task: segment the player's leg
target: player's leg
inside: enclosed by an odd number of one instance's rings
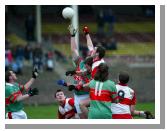
[[[80,101],[84,100],[90,97],[89,96],[88,94],[84,95],[78,95],[74,94],[74,101],[76,110],[78,115],[79,115],[80,119],[86,119],[86,118],[80,107],[79,102],[80,104]]]
[[[87,117],[88,119],[88,108],[90,105],[90,98],[88,98],[84,100],[81,100],[79,104],[80,108],[83,113],[86,119]]]

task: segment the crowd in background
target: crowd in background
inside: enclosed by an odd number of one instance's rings
[[[44,69],[48,71],[53,71],[54,66],[55,62],[54,61],[54,57],[60,57],[65,59],[65,55],[64,57],[61,52],[54,50],[56,51],[46,51],[44,54],[44,51],[40,44],[33,43],[33,45],[31,44],[27,44],[26,46],[20,45],[14,46],[16,47],[11,47],[11,43],[7,41],[6,40],[5,57],[5,71],[9,69],[11,69],[16,73],[21,75],[24,72],[22,72],[24,65],[29,65],[33,67],[37,67],[41,73]]]

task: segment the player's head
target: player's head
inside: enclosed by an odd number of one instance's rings
[[[6,71],[5,74],[5,82],[9,82],[7,83],[13,82],[17,80],[16,74],[12,71]]]
[[[85,61],[84,61],[86,69],[89,70],[91,70],[93,62],[93,57],[86,57]]]
[[[127,84],[129,81],[129,76],[128,72],[124,71],[121,71],[119,74],[119,82],[122,84]]]
[[[95,47],[96,53],[96,54],[100,59],[104,57],[105,55],[105,48],[103,46],[99,45]]]
[[[103,82],[107,80],[108,80],[108,69],[109,69],[107,64],[105,63],[101,63],[98,67],[97,71],[94,78],[95,80]]]
[[[54,95],[56,100],[59,102],[64,102],[65,98],[66,98],[63,91],[60,89],[58,89],[55,94],[56,95]]]

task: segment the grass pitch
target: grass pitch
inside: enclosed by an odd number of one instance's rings
[[[29,120],[30,119],[56,119],[57,117],[57,112],[58,108],[57,104],[54,104],[50,105],[45,105],[35,106],[37,107],[33,106],[25,106],[25,109],[24,109],[27,114]],[[153,103],[137,103],[136,108],[136,110],[148,110],[152,112],[154,115],[155,111],[155,103],[151,102]],[[140,119],[142,118],[135,117],[135,119]]]

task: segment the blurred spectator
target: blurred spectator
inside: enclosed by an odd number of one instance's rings
[[[48,52],[47,55],[46,62],[47,70],[49,71],[53,71],[54,67],[53,56],[53,52]]]
[[[32,49],[29,43],[25,46],[24,51],[24,58],[28,61],[30,61],[32,58]]]
[[[35,41],[35,33],[34,35],[35,31],[35,22],[34,18],[32,14],[30,14],[27,18],[25,22],[26,33],[26,37],[27,41]]]
[[[5,50],[5,58],[8,64],[10,65],[12,63],[13,59],[12,51],[9,49],[7,50]]]
[[[21,76],[22,72],[22,65],[20,65],[19,61],[15,60],[17,61],[13,60],[12,64],[11,67],[12,65],[12,69],[16,74],[20,74]]]
[[[16,63],[20,71],[18,72],[22,72],[23,65],[24,55],[24,48],[20,45],[19,44],[16,48],[15,57]]]
[[[8,60],[6,50],[5,53],[5,70],[6,72],[9,68],[10,64]]]
[[[37,45],[36,46],[33,50],[33,67],[37,67],[40,71],[43,71],[43,61],[42,63],[43,57],[43,52],[41,47],[39,44]]]

